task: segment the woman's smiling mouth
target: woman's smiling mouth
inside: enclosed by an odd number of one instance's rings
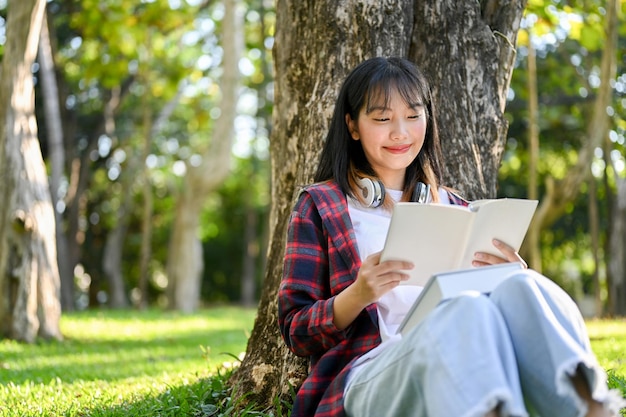
[[[385,148],[388,152],[396,154],[400,154],[405,153],[410,149],[412,145],[408,144],[406,145],[401,145],[386,147]]]

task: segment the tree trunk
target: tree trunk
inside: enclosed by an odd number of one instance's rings
[[[142,184],[143,206],[142,211],[141,234],[141,241],[139,265],[139,290],[140,294],[139,309],[147,309],[149,302],[148,297],[149,271],[149,265],[152,254],[152,237],[153,231],[152,222],[154,206],[154,201],[152,181],[149,168],[146,163],[147,159],[151,152],[152,141],[153,137],[152,132],[153,116],[152,111],[147,102],[149,98],[144,95],[143,100],[144,109],[143,110],[144,140],[142,153],[140,177]]]
[[[255,305],[256,283],[256,274],[259,251],[259,245],[257,229],[258,223],[258,212],[254,206],[246,202],[244,207],[246,215],[244,234],[243,266],[242,271],[240,299],[241,304],[246,307],[251,307]]]
[[[293,205],[296,187],[311,182],[340,83],[351,68],[366,58],[379,55],[407,56],[419,64],[433,81],[435,97],[440,109],[439,118],[446,159],[450,168],[448,182],[473,196],[493,195],[507,126],[503,114],[506,93],[511,75],[517,29],[525,1],[509,2],[506,7],[498,8],[496,2],[484,1],[482,11],[477,2],[437,1],[393,1],[364,3],[360,0],[303,2],[295,0],[278,0],[276,8],[276,33],[274,51],[275,77],[275,100],[271,148],[272,180],[272,210],[270,216],[270,244],[264,286],[254,327],[249,340],[245,359],[230,381],[238,395],[248,394],[247,399],[272,407],[276,396],[290,399],[290,386],[297,388],[307,372],[306,360],[294,357],[285,347],[277,327],[277,294],[282,272],[287,221]]]
[[[33,78],[30,70],[36,56],[41,27],[45,13],[45,2],[41,0],[10,1],[7,25],[7,41],[2,63],[2,75],[0,85],[0,164],[3,168],[2,194],[5,198],[0,212],[0,285],[2,300],[0,307],[0,335],[32,343],[38,335],[48,338],[62,338],[59,326],[60,310],[59,276],[56,261],[55,224],[46,172],[37,137],[37,129],[34,111],[34,97]]]
[[[172,233],[169,243],[167,267],[168,285],[167,291],[169,307],[185,312],[192,312],[198,307],[200,288],[200,279],[203,268],[203,259],[201,243],[197,236],[200,212],[204,199],[194,192],[194,188],[190,185],[186,179],[182,192],[177,200],[175,216]]]
[[[612,316],[622,316],[626,315],[626,179],[619,177],[615,168],[616,184],[617,194],[611,211],[612,215],[609,224],[613,225],[610,235],[609,247],[610,251],[608,265],[608,292],[609,296],[608,303],[608,313]]]
[[[43,18],[39,49],[39,56],[42,99],[44,106],[48,143],[49,178],[51,199],[54,212],[55,220],[57,255],[57,261],[61,283],[61,305],[73,304],[73,292],[70,284],[73,285],[73,272],[69,262],[66,237],[63,226],[63,217],[58,209],[59,195],[65,164],[65,155],[62,122],[54,58],[47,18]]]
[[[129,304],[122,268],[122,257],[128,224],[133,201],[133,194],[129,192],[123,192],[120,198],[121,202],[117,210],[116,223],[107,234],[102,257],[102,269],[109,286],[109,306],[113,308],[127,308]],[[111,98],[107,103],[104,109],[104,128],[106,135],[115,142],[119,142],[115,119],[115,110],[121,99],[121,88],[114,88],[111,92]],[[127,149],[127,154],[132,155],[121,177],[122,190],[130,190],[137,174],[141,159]]]
[[[198,225],[200,213],[207,194],[219,187],[229,173],[230,167],[231,152],[239,84],[239,73],[238,64],[243,46],[242,32],[243,18],[238,8],[239,0],[225,0],[225,12],[222,24],[224,30],[222,47],[226,52],[223,58],[223,73],[220,85],[221,93],[221,115],[216,122],[210,145],[202,157],[202,162],[197,166],[188,165],[182,192],[177,204],[172,234],[169,245],[167,265],[169,307],[185,312],[193,311],[199,306],[200,292],[203,263],[201,243],[198,237]]]
[[[592,175],[589,182],[588,190],[589,196],[588,200],[589,208],[588,212],[589,220],[589,230],[594,267],[592,277],[593,311],[589,314],[593,317],[602,317],[602,301],[600,283],[600,225],[596,179]]]
[[[150,276],[150,261],[152,257],[152,244],[153,226],[152,222],[154,207],[154,194],[150,168],[146,165],[146,161],[149,155],[154,137],[158,135],[178,105],[183,95],[184,89],[184,83],[181,83],[176,94],[161,110],[155,120],[147,102],[144,105],[144,125],[146,129],[144,137],[144,141],[141,161],[139,166],[141,167],[140,176],[142,183],[144,201],[143,204],[140,262],[139,288],[140,292],[140,296],[139,307],[143,309],[147,308],[149,304],[149,293],[148,288]],[[189,260],[195,262],[195,260]]]
[[[122,202],[118,210],[117,224],[107,235],[103,252],[102,263],[103,271],[108,282],[109,296],[108,304],[112,309],[127,308],[129,304],[124,278],[122,271],[122,260],[121,256],[123,252],[124,240],[127,229],[128,210],[130,207],[131,193],[125,193],[122,198]]]
[[[21,138],[22,144],[14,143],[15,149],[9,157],[16,159],[20,176],[17,183],[16,208],[13,224],[13,232],[9,235],[10,245],[10,257],[8,274],[17,279],[18,283],[14,293],[15,301],[10,338],[33,343],[37,335],[47,338],[62,339],[59,323],[61,313],[60,294],[60,279],[57,264],[54,215],[49,192],[46,170],[36,134],[35,114],[31,114],[31,132]]]
[[[126,236],[131,210],[133,203],[133,193],[128,192],[124,192],[121,198],[120,204],[117,210],[116,223],[114,227],[107,233],[106,240],[103,252],[102,263],[103,271],[108,282],[109,296],[108,305],[112,308],[126,308],[130,305],[122,268],[122,259],[124,251],[124,243]],[[132,155],[125,169],[121,181],[123,186],[122,190],[129,190],[139,169],[137,168],[141,162],[141,158]],[[128,152],[131,156],[132,152]]]
[[[448,170],[446,183],[460,190],[463,195],[471,199],[490,197],[495,197],[499,166],[506,139],[508,124],[504,116],[505,103],[516,52],[515,45],[519,24],[525,5],[525,0],[506,2],[495,0],[484,0],[480,2],[460,2],[453,0],[439,1],[415,1],[415,20],[410,57],[421,66],[430,77],[434,95],[438,106],[438,121],[443,151]]]
[[[533,44],[532,30],[528,30],[528,86],[529,102],[528,100],[529,123],[528,137],[529,145],[529,165],[528,170],[529,180],[527,189],[529,199],[539,200],[538,185],[539,140],[537,76],[536,53]],[[526,259],[530,267],[539,272],[543,271],[542,270],[541,245],[539,224],[535,222],[530,224],[523,254],[529,255]]]

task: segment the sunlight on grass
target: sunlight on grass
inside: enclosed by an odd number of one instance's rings
[[[62,342],[43,342],[27,345],[11,341],[0,341],[0,416],[58,415],[77,416],[125,415],[132,403],[147,402],[152,405],[142,409],[158,408],[161,412],[170,407],[159,400],[164,393],[182,387],[204,391],[202,381],[214,374],[223,363],[233,361],[232,355],[238,355],[246,348],[246,342],[253,325],[255,311],[238,308],[220,308],[207,310],[191,315],[169,312],[110,311],[73,313],[64,315],[61,322],[62,331],[66,339]],[[173,412],[180,413],[182,404],[174,404]]]
[[[621,375],[626,376],[626,319],[621,319],[617,320],[588,320],[587,327],[593,350],[596,354],[600,363],[605,369],[614,371]]]

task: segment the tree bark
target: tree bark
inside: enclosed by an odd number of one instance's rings
[[[61,305],[69,305],[73,303],[73,292],[71,287],[74,278],[72,269],[69,262],[66,236],[63,227],[63,216],[58,209],[59,195],[65,164],[65,155],[63,135],[63,130],[54,58],[47,18],[43,19],[40,38],[38,60],[40,64],[40,71],[42,99],[44,106],[49,152],[48,151],[50,192],[55,219],[57,259],[61,283]]]
[[[34,92],[31,68],[35,60],[46,4],[43,0],[10,1],[7,23],[7,41],[2,63],[0,90],[0,161],[3,169],[2,194],[5,198],[1,206],[0,219],[0,286],[2,300],[0,304],[0,335],[32,343],[38,335],[48,338],[62,338],[59,326],[60,314],[59,274],[56,262],[55,224],[46,172],[37,137],[37,129],[34,111]]]
[[[222,113],[216,122],[210,145],[202,157],[202,161],[197,167],[188,163],[182,191],[177,204],[172,234],[170,238],[167,265],[168,287],[167,291],[169,304],[171,308],[185,312],[191,312],[197,309],[200,298],[201,276],[204,269],[201,243],[198,236],[199,217],[207,194],[219,187],[229,173],[234,126],[239,83],[239,73],[238,64],[243,46],[242,31],[242,17],[238,10],[239,0],[226,0],[225,5],[225,12],[222,24],[223,29],[223,49],[229,52],[224,54],[222,79],[220,85],[222,95],[220,109]]]
[[[526,1],[520,0],[505,2],[498,0],[483,0],[479,2],[459,2],[454,0],[415,1],[415,25],[412,38],[410,57],[421,66],[430,77],[434,95],[438,106],[438,120],[443,151],[447,167],[446,183],[458,189],[462,194],[471,199],[496,196],[497,176],[505,143],[508,124],[504,116],[505,103],[516,52],[515,45],[521,17]]]
[[[499,7],[499,2],[483,1],[482,7],[476,2],[440,1],[436,2],[400,0],[364,3],[358,0],[302,2],[295,0],[278,0],[276,7],[276,33],[274,51],[275,79],[275,102],[271,145],[272,185],[272,210],[270,216],[270,244],[264,286],[254,327],[249,340],[245,358],[230,381],[239,395],[246,394],[248,399],[272,408],[276,396],[289,400],[291,386],[297,389],[307,371],[306,360],[294,357],[285,347],[277,327],[277,293],[282,274],[286,227],[297,187],[311,182],[340,83],[351,68],[366,58],[379,55],[408,57],[420,65],[432,80],[436,100],[440,107],[439,119],[446,160],[451,168],[446,181],[472,196],[493,195],[507,126],[503,114],[506,93],[511,75],[517,30],[525,1],[508,2],[506,7]]]

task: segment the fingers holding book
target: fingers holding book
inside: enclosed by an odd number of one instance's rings
[[[359,293],[364,297],[368,298],[370,302],[375,302],[384,294],[394,288],[402,282],[409,279],[408,270],[412,269],[414,265],[410,262],[397,260],[380,261],[380,251],[366,258],[363,262],[354,285],[359,289]]]
[[[502,241],[497,239],[493,239],[493,244],[500,252],[502,256],[484,252],[475,252],[472,264],[473,266],[477,267],[514,262],[518,262],[525,268],[527,268],[527,264],[517,251],[516,251],[510,246]]]

